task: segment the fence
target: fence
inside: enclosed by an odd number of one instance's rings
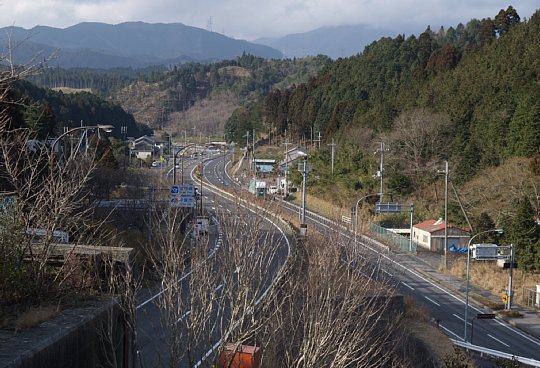
[[[540,308],[540,289],[537,285],[537,289],[536,290],[534,286],[532,287],[523,287],[523,295],[524,303],[525,303],[527,307],[536,308]]]
[[[401,235],[397,234],[375,224],[370,224],[370,229],[371,233],[379,239],[387,244],[400,248],[405,251],[415,254],[417,253],[417,244],[414,240],[410,243],[410,239]]]

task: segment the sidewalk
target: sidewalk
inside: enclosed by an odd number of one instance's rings
[[[516,304],[512,304],[512,311],[520,313],[521,317],[509,317],[503,314],[504,310],[493,311],[486,306],[484,302],[488,301],[494,304],[501,304],[501,298],[470,283],[469,286],[469,301],[482,306],[486,309],[486,313],[495,313],[497,317],[505,321],[526,333],[540,340],[540,311],[529,308]],[[438,271],[441,264],[441,255],[439,254],[419,249],[417,255],[403,254],[411,260],[415,260],[416,265],[415,269],[425,277],[438,284],[440,284],[453,291],[465,298],[466,288],[466,281]]]

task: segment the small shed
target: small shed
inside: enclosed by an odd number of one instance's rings
[[[413,238],[420,247],[433,251],[439,252],[444,251],[444,242],[445,222],[441,219],[436,220],[430,219],[432,220],[427,220],[413,226]],[[466,231],[456,227],[449,223],[447,228],[448,240],[448,247],[454,246],[457,248],[466,248],[471,235]]]
[[[220,355],[219,364],[219,368],[259,368],[261,361],[261,352],[260,347],[255,346],[232,344],[230,343],[225,345],[224,349]]]

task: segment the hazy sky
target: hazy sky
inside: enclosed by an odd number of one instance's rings
[[[363,24],[379,28],[389,29],[397,33],[422,32],[429,24],[434,30],[442,26],[454,26],[460,22],[465,23],[472,18],[494,17],[501,8],[507,9],[508,1],[490,0],[334,0],[0,0],[0,27],[15,25],[26,28],[42,25],[64,28],[85,21],[103,22],[114,24],[130,21],[143,21],[151,23],[167,23],[178,22],[197,27],[212,30],[235,38],[251,40],[261,37],[274,37],[292,33],[304,32],[323,26],[346,24]],[[529,18],[540,5],[539,0],[520,0],[512,3],[520,16]]]

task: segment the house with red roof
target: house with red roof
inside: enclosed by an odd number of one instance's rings
[[[420,247],[433,251],[439,252],[444,251],[444,243],[445,221],[441,219],[435,220],[430,220],[424,221],[413,226],[413,240],[415,240]],[[449,223],[447,228],[448,246],[449,247],[453,245],[458,248],[462,248],[466,247],[470,238],[469,232],[456,227]]]

